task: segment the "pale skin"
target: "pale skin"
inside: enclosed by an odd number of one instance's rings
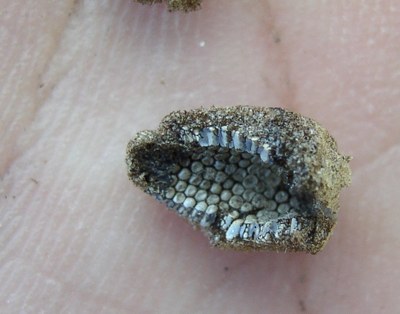
[[[1,132],[0,185],[0,313],[386,313],[394,313],[398,309],[400,244],[398,229],[400,223],[398,181],[400,174],[400,26],[398,1],[306,1],[220,1],[204,0],[203,9],[194,13],[168,13],[164,5],[144,6],[125,0],[101,1],[1,1],[0,22],[0,128]],[[155,128],[164,115],[173,110],[212,105],[224,106],[236,104],[281,106],[313,118],[326,127],[337,140],[341,152],[352,156],[353,184],[341,193],[341,210],[337,227],[325,249],[316,256],[299,253],[249,253],[222,251],[210,247],[206,238],[184,221],[133,186],[125,175],[124,152],[128,141],[138,130]]]

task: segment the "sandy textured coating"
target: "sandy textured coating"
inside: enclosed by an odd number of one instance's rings
[[[224,248],[290,251],[304,251],[315,253],[322,249],[330,235],[335,224],[339,207],[338,200],[340,190],[350,183],[349,157],[338,154],[336,143],[326,130],[309,118],[278,108],[239,107],[201,109],[174,112],[165,117],[156,131],[141,131],[128,143],[127,154],[128,175],[135,185],[165,204],[207,235],[213,245]]]
[[[168,8],[171,11],[182,11],[186,12],[196,10],[200,8],[201,6],[201,0],[167,0]],[[151,4],[160,3],[163,1],[161,0],[135,0],[138,2],[144,4]]]

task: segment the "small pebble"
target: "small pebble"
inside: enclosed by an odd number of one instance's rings
[[[271,200],[267,200],[265,205],[265,209],[269,211],[274,211],[277,207],[277,205],[275,201]]]
[[[240,210],[242,213],[246,213],[251,211],[253,210],[253,206],[249,203],[245,202],[247,203],[245,203],[241,206]]]
[[[170,187],[166,190],[165,195],[165,197],[168,199],[172,199],[174,196],[176,192],[174,188]]]
[[[219,196],[218,196],[214,194],[213,194],[209,196],[208,195],[207,202],[210,205],[218,204],[220,200]]]
[[[246,168],[251,164],[250,160],[243,159],[241,160],[240,160],[238,164],[240,165],[238,166],[242,168]]]
[[[224,190],[222,191],[220,196],[221,200],[226,201],[230,201],[228,200],[232,197],[232,193],[228,190]]]
[[[204,179],[209,180],[214,180],[216,176],[217,172],[214,168],[210,167],[206,167],[205,170],[204,174],[203,175]]]
[[[207,180],[203,180],[200,184],[199,187],[204,190],[206,190],[210,189],[211,185],[211,181]]]
[[[239,195],[235,195],[229,200],[229,204],[232,208],[237,209],[238,209],[243,205],[243,201],[242,197],[238,196]]]
[[[180,204],[183,203],[186,197],[185,196],[183,193],[178,193],[174,196],[173,200],[176,204]]]
[[[221,210],[226,211],[230,209],[229,205],[227,204],[229,203],[224,202],[220,202],[218,205]]]
[[[257,208],[264,208],[266,205],[267,201],[265,197],[261,194],[256,194],[258,195],[255,195],[252,201],[252,205],[256,207]]]
[[[245,201],[250,202],[251,202],[251,201],[256,194],[253,190],[245,190],[242,195]]]
[[[226,163],[221,161],[217,160],[214,164],[215,169],[220,171],[224,169],[226,165]]]
[[[231,164],[235,164],[239,162],[240,160],[240,156],[238,155],[231,155],[231,157],[229,159],[229,163]]]
[[[287,203],[283,203],[281,204],[277,207],[277,211],[281,214],[286,214],[288,213],[290,209],[290,205]]]
[[[211,192],[215,194],[220,194],[222,190],[222,188],[220,184],[218,183],[213,183],[210,189]]]
[[[260,171],[259,166],[258,164],[253,164],[255,163],[251,164],[247,169],[247,171],[250,175],[254,175],[259,176]]]
[[[196,202],[197,201],[204,201],[207,197],[207,192],[203,190],[199,190],[195,195]]]
[[[232,177],[233,177],[233,179],[239,182],[242,182],[245,177],[246,177],[247,173],[245,169],[241,168],[240,168],[236,170]]]
[[[220,171],[218,171],[215,176],[215,182],[220,183],[226,182],[224,181],[226,180],[228,176],[224,172]]]
[[[191,176],[191,172],[186,168],[184,168],[179,172],[178,177],[178,178],[184,181],[188,180]]]
[[[190,177],[189,182],[192,185],[198,186],[201,183],[202,179],[202,177],[201,176],[197,174],[194,174]]]
[[[229,154],[225,152],[221,152],[221,153],[216,154],[214,157],[215,160],[219,161],[223,161],[229,158],[230,155]]]
[[[230,175],[234,174],[237,169],[237,166],[233,164],[230,164],[226,165],[226,166],[224,170],[226,174]]]
[[[235,195],[239,195],[243,194],[244,190],[244,188],[241,184],[237,183],[233,186],[232,191]]]
[[[247,189],[253,189],[256,185],[258,182],[258,180],[256,176],[254,175],[247,175],[243,180],[243,186]]]
[[[229,190],[227,189],[231,189],[234,184],[234,181],[230,179],[227,179],[223,184],[223,188]]]
[[[184,202],[183,201],[183,206],[187,208],[195,208],[193,207],[197,204],[196,203],[195,199],[191,198],[186,198]]]
[[[288,195],[285,191],[280,191],[275,194],[275,201],[279,203],[283,203],[287,201],[289,196]]]
[[[197,174],[198,173],[202,172],[204,169],[204,167],[202,163],[198,161],[196,161],[192,163],[191,168],[192,172]]]
[[[187,183],[183,181],[178,181],[176,185],[175,184],[175,189],[180,192],[181,192],[185,191],[187,187]]]
[[[268,177],[267,182],[267,184],[270,185],[275,188],[278,187],[281,182],[281,179],[278,174],[272,174]]]
[[[213,166],[214,160],[212,157],[208,156],[205,157],[201,160],[202,164],[206,166],[211,166],[212,164]]]
[[[202,201],[204,202],[198,202],[195,206],[194,208],[198,211],[202,211],[202,212],[206,210],[207,206],[206,202]]]
[[[268,185],[266,187],[265,185],[264,193],[263,193],[265,197],[269,199],[273,199],[274,196],[276,192],[274,188],[272,186]]]
[[[254,156],[252,154],[248,153],[242,153],[241,155],[243,159],[250,159]]]
[[[184,193],[185,193],[186,196],[194,196],[196,194],[197,190],[197,188],[196,187],[192,185],[188,185]]]
[[[255,189],[255,191],[258,193],[262,194],[265,190],[265,184],[261,181],[260,181],[256,184]]]

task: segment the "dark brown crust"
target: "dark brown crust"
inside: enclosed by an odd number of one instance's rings
[[[169,10],[172,11],[182,11],[187,12],[196,10],[200,8],[201,6],[201,0],[167,0]],[[138,2],[144,4],[150,4],[150,5],[163,2],[161,1],[163,0],[135,0]]]

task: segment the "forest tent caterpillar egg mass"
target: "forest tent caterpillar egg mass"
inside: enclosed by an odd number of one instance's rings
[[[206,234],[212,245],[222,248],[242,250],[305,251],[315,254],[323,248],[335,225],[339,208],[339,191],[350,184],[351,174],[348,163],[351,157],[338,154],[336,142],[326,130],[313,120],[280,108],[236,106],[236,107],[200,109],[172,112],[164,118],[156,131],[141,131],[128,143],[126,159],[129,177],[135,185],[158,200]]]

